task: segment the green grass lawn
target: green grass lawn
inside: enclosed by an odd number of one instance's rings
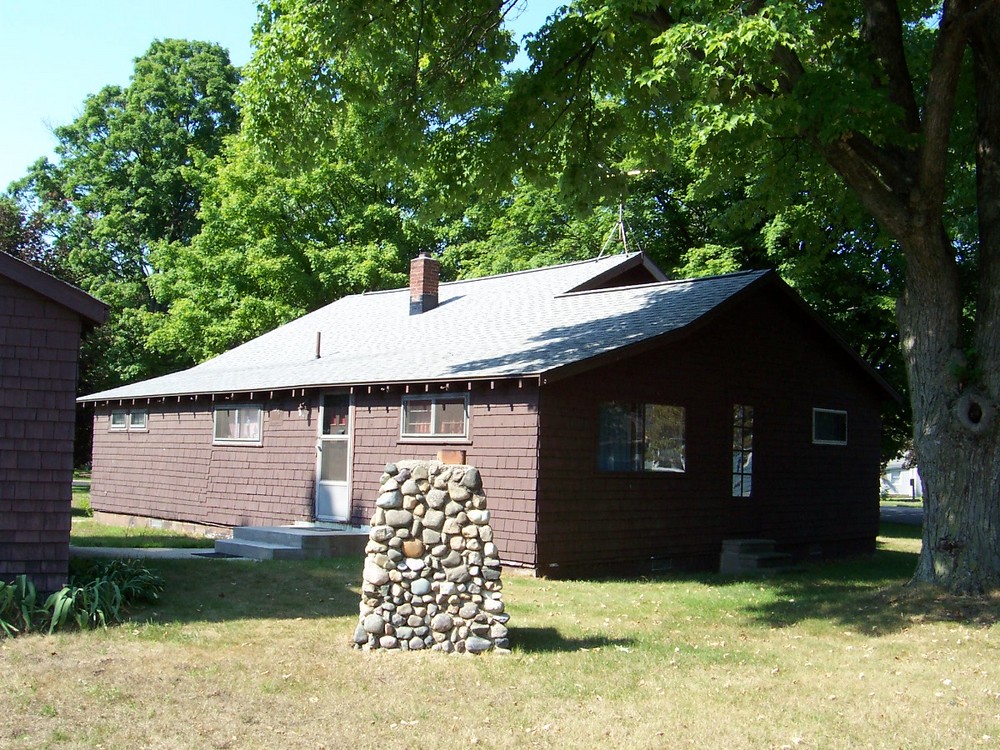
[[[214,546],[214,540],[203,537],[185,534],[169,530],[135,526],[131,527],[98,523],[92,516],[89,499],[89,490],[73,489],[71,545],[81,547],[186,548],[210,548]]]
[[[880,501],[880,505],[884,507],[904,507],[921,508],[923,504],[922,499],[912,500],[908,498],[885,498]]]
[[[955,748],[1000,747],[1000,602],[996,599],[954,599],[926,589],[904,588],[920,546],[916,527],[885,527],[876,556],[819,565],[767,579],[732,579],[711,575],[596,581],[554,581],[504,574],[512,651],[511,656],[360,652],[350,646],[357,615],[361,566],[359,559],[261,563],[215,559],[150,562],[168,584],[160,602],[133,611],[131,623],[104,631],[25,637],[0,643],[0,668],[6,685],[0,695],[0,747],[9,748],[442,748]]]

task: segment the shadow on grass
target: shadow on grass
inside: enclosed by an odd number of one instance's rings
[[[738,606],[745,616],[763,626],[781,628],[805,621],[823,620],[856,633],[874,636],[900,631],[918,621],[957,621],[989,624],[1000,620],[1000,598],[971,600],[948,597],[935,590],[906,586],[916,566],[916,553],[881,546],[874,555],[807,565],[803,570],[750,581],[755,594],[758,588],[770,593],[764,597],[747,595]],[[358,617],[362,565],[358,556],[324,560],[257,562],[238,560],[148,560],[149,567],[164,577],[166,586],[159,601],[133,610],[133,620],[157,623],[223,622],[242,619],[281,620]],[[594,635],[568,636],[551,627],[520,627],[515,620],[510,626],[511,646],[526,653],[561,652],[632,646],[632,640]],[[676,574],[654,577],[653,582],[699,582],[711,587],[747,586],[748,580],[713,575],[685,576]],[[883,527],[883,536],[906,537],[920,532],[917,527]],[[544,586],[559,586],[558,582],[546,581]]]
[[[113,535],[78,533],[74,532],[71,537],[71,544],[76,547],[82,547],[156,549],[168,548],[199,549],[211,550],[214,546],[213,540],[185,535],[159,534],[146,534],[135,532],[125,535]]]
[[[774,601],[747,608],[747,613],[759,622],[774,627],[787,627],[804,620],[824,620],[861,635],[877,636],[900,631],[918,622],[957,622],[987,626],[1000,621],[1000,596],[964,597],[950,595],[935,587],[909,583],[917,564],[918,553],[889,549],[881,541],[875,554],[833,562],[812,564],[800,573],[775,576],[764,583],[774,594]],[[881,536],[908,539],[920,539],[921,527],[901,524],[882,524]]]
[[[547,627],[520,627],[512,625],[509,634],[510,642],[512,648],[525,653],[540,653],[573,652],[584,650],[594,650],[602,648],[617,647],[626,648],[634,645],[634,640],[626,638],[610,638],[602,636],[591,636],[580,638],[566,637],[555,628]]]
[[[147,560],[148,567],[164,578],[165,588],[158,601],[132,611],[132,620],[160,623],[222,622],[243,619],[264,619],[287,620],[357,616],[360,598],[361,563],[357,557],[307,561],[279,561],[257,562],[235,559]]]

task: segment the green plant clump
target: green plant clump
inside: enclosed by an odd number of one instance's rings
[[[141,561],[130,559],[113,559],[89,562],[79,567],[66,586],[41,601],[34,585],[26,575],[20,575],[11,583],[0,582],[0,637],[11,637],[25,633],[46,631],[51,634],[57,630],[72,626],[83,629],[117,623],[123,620],[127,608],[134,603],[155,600],[163,589],[163,580],[144,566]]]

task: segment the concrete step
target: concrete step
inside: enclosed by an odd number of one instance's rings
[[[300,560],[307,559],[306,550],[289,546],[261,541],[226,539],[216,540],[215,549],[217,553],[257,560]]]
[[[775,551],[773,540],[759,539],[737,539],[723,541],[719,572],[725,575],[743,575],[775,572],[790,569],[792,555]]]
[[[728,552],[740,554],[765,553],[774,552],[775,541],[771,539],[755,538],[742,538],[738,539],[728,539],[723,541],[722,546],[722,553]]]
[[[332,557],[362,555],[368,540],[367,530],[356,528],[333,528],[310,526],[273,526],[269,527],[238,527],[233,529],[233,538],[226,540],[217,540],[216,552],[255,559],[315,559]]]

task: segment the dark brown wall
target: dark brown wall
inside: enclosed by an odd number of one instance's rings
[[[150,412],[146,432],[109,431],[111,405],[98,406],[95,423],[91,504],[95,510],[220,526],[281,524],[314,518],[315,466],[319,394],[265,403],[262,446],[212,446],[212,405],[209,399],[136,405]],[[435,457],[440,448],[465,449],[467,462],[481,469],[498,546],[505,561],[530,565],[534,562],[535,482],[537,459],[537,387],[526,382],[523,387],[498,382],[492,390],[488,384],[474,384],[470,399],[470,436],[468,441],[454,442],[400,440],[400,409],[403,388],[394,386],[387,392],[357,388],[353,426],[352,521],[365,525],[370,519],[384,466],[398,460]],[[309,414],[299,417],[296,405],[306,402]]]
[[[535,563],[535,507],[538,440],[537,389],[533,381],[525,380],[520,388],[517,382],[474,383],[470,395],[470,435],[468,441],[454,442],[400,440],[400,414],[401,390],[397,388],[386,393],[358,394],[355,398],[356,410],[354,446],[353,508],[355,522],[366,523],[370,520],[379,486],[379,478],[387,461],[410,459],[433,459],[441,448],[466,450],[466,462],[480,469],[497,543],[503,562],[531,566]]]
[[[279,524],[313,519],[316,442],[315,407],[299,417],[297,406],[303,399],[280,399],[264,404],[261,445],[213,445],[213,401],[203,397],[196,401],[135,404],[149,411],[147,431],[109,431],[111,409],[131,406],[98,406],[95,416],[91,504],[95,510],[212,525],[230,526]],[[232,404],[250,404],[256,401],[235,399]]]
[[[76,381],[81,324],[79,316],[66,308],[0,276],[0,580],[7,581],[20,574],[28,574],[40,591],[56,590],[66,582],[68,571]]]
[[[824,554],[873,549],[878,521],[879,397],[870,379],[784,299],[758,292],[719,319],[671,345],[542,387],[539,499],[539,568],[554,574],[604,568],[612,561],[629,561],[628,568],[649,570],[652,557],[678,566],[716,567],[723,538],[764,536],[778,541],[780,547],[802,554]],[[675,404],[686,408],[687,471],[683,474],[603,473],[597,471],[598,405],[611,400]],[[755,408],[753,497],[731,497],[732,405],[740,402]],[[812,445],[812,407],[847,410],[849,442],[848,446]]]

